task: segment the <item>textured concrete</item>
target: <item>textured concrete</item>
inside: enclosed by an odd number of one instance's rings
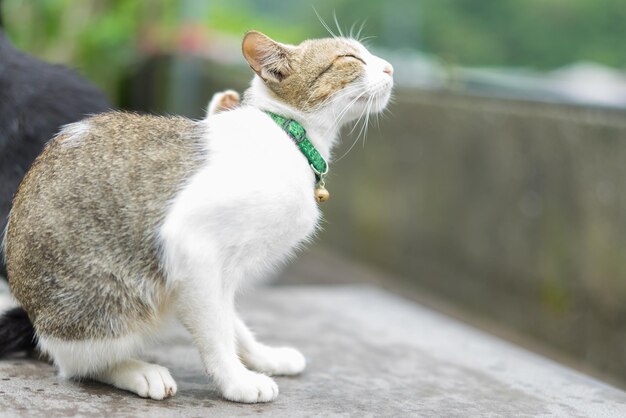
[[[191,345],[189,337],[180,329],[175,329],[170,340],[149,351],[146,358],[169,367],[179,384],[179,392],[174,398],[159,402],[139,398],[126,392],[91,382],[77,383],[64,381],[56,376],[52,366],[34,360],[17,358],[0,361],[0,413],[1,417],[20,416],[151,416],[203,416],[220,417],[265,415],[275,417],[324,416],[422,416],[433,417],[504,416],[615,417],[626,416],[626,393],[568,369],[429,310],[372,287],[360,286],[286,286],[256,290],[246,295],[240,303],[242,312],[262,340],[276,344],[291,344],[302,349],[310,365],[304,375],[294,378],[277,378],[281,393],[275,403],[260,405],[242,405],[221,400],[201,371],[198,355]]]

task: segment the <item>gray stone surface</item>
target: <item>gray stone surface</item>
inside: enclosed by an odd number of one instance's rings
[[[216,417],[249,416],[295,417],[322,416],[393,416],[460,417],[477,416],[510,417],[514,416],[599,417],[626,417],[626,393],[462,324],[442,315],[372,287],[351,286],[288,286],[264,288],[251,291],[239,303],[242,313],[261,339],[269,343],[294,345],[304,352],[309,362],[308,370],[297,378],[277,378],[281,393],[276,401],[270,404],[242,405],[221,400],[202,371],[198,357],[187,334],[179,328],[174,328],[169,339],[149,351],[145,358],[169,367],[179,386],[179,392],[174,398],[163,401],[144,400],[126,392],[93,382],[74,383],[59,379],[50,365],[30,359],[16,358],[0,361],[0,413],[1,417],[24,416],[151,416],[207,416]]]

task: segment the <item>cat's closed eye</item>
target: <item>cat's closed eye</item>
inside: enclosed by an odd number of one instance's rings
[[[351,54],[341,54],[343,55],[339,55],[338,58],[354,59],[359,61],[363,63],[364,64],[366,64],[364,60],[361,58],[355,55]]]

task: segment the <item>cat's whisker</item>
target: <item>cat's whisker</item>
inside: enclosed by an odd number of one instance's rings
[[[362,84],[356,84],[354,85],[349,85],[338,92],[331,96],[331,98],[333,98],[342,93],[348,93],[353,92],[353,93],[366,88],[366,86]]]
[[[368,99],[368,103],[366,107],[366,116],[362,127],[357,138],[359,138],[363,133],[363,147],[365,147],[365,143],[368,130],[369,122],[371,115],[371,107],[376,96],[372,96]]]
[[[333,10],[333,18],[337,28],[338,32],[342,38],[344,35],[340,26],[338,22],[338,21],[335,10],[334,12]]]
[[[354,94],[357,94],[359,90],[358,88],[346,88],[346,89],[334,94],[316,106],[319,109],[323,108],[333,102],[336,102],[348,96],[350,96]]]
[[[318,104],[315,108],[319,109],[323,108],[327,105],[333,101],[336,101],[349,95],[354,94],[359,90],[366,87],[360,86],[348,86],[342,90],[329,96],[328,98]]]
[[[381,112],[380,116],[383,121],[387,120],[389,117],[393,116],[393,112],[388,109],[384,109],[383,112]]]
[[[378,97],[376,96],[370,96],[367,103],[366,108],[366,117],[364,121],[364,123],[360,132],[359,133],[359,138],[362,132],[363,134],[363,146],[365,146],[365,142],[368,130],[370,117],[371,117],[371,110],[374,100]]]
[[[341,119],[345,113],[351,106],[351,104],[348,104],[344,110],[337,119],[334,125],[339,126]],[[345,154],[341,156],[340,159],[341,159],[347,154]],[[355,145],[353,144],[348,151],[349,152],[351,148]],[[356,124],[360,118],[354,123]],[[354,99],[357,100],[358,98]]]
[[[337,92],[330,95],[324,100],[315,106],[317,109],[321,109],[332,101],[351,93],[365,87],[359,85],[353,86],[349,84],[348,86]]]
[[[376,95],[377,96],[372,96],[372,98],[368,106],[368,114],[367,123],[369,127],[369,121],[372,115],[372,107],[374,104],[374,102],[378,100],[378,96]]]
[[[365,27],[367,22],[367,18],[365,18],[361,24],[361,25],[356,35],[356,39],[360,42],[364,39],[360,38],[362,32]]]
[[[358,135],[357,137],[346,152],[340,157],[335,160],[335,162],[339,162],[340,161],[349,154],[358,141]],[[357,122],[358,124],[358,121]],[[355,125],[356,127],[356,124]]]
[[[376,123],[377,129],[380,129],[380,118],[381,112],[377,112],[376,115]],[[380,109],[380,103],[379,105],[380,99],[378,96],[376,99],[376,108],[379,109]]]
[[[349,132],[349,134],[352,134],[358,125],[358,124],[361,120],[367,113],[367,106],[364,106],[361,113],[359,117],[356,121],[353,127]],[[369,102],[369,97],[368,100]]]
[[[353,128],[352,128],[348,134],[352,134],[364,116],[366,116],[366,120],[369,117],[368,113],[369,111],[369,107],[365,105],[361,113],[361,114],[354,124]],[[365,125],[365,120],[364,123],[356,138],[349,148],[342,156],[338,158],[335,162],[339,161],[348,155],[354,147],[358,141]],[[372,98],[373,97],[368,97],[368,103]]]
[[[357,23],[357,21],[354,21],[350,27],[349,34],[349,38],[355,39],[354,36],[354,30]]]
[[[329,26],[324,20],[318,12],[314,6],[312,6],[313,9],[320,22],[323,26],[329,33],[333,38],[337,38],[337,35],[331,30]]]
[[[341,120],[354,104],[355,103],[366,93],[367,93],[367,89],[363,87],[363,91],[360,93],[353,99],[339,112],[337,118],[336,116],[335,121],[329,129],[333,129],[337,128],[341,124]],[[351,91],[347,93],[353,94],[355,93]],[[346,95],[342,95],[343,98]]]
[[[342,109],[342,111],[347,110],[364,94],[367,92],[367,88],[363,88],[363,91],[358,91],[361,89],[356,89],[349,91],[346,92],[346,94],[339,95],[332,101],[338,101],[343,99],[352,95],[356,95],[351,100],[347,106]]]
[[[339,114],[334,123],[330,126],[328,132],[327,130],[326,134],[332,130],[333,130],[339,127],[341,123],[341,121],[343,117],[350,109],[363,95],[367,93],[367,90],[365,90],[357,96],[344,107],[344,108]]]
[[[350,85],[337,92],[330,95],[325,99],[319,103],[315,106],[316,110],[322,109],[332,102],[351,94],[354,94],[361,89],[366,87],[359,85],[354,86]],[[309,96],[306,103],[310,103],[311,100],[314,99],[314,96]]]
[[[366,46],[368,46],[370,43],[366,41],[377,38],[375,37],[377,36],[368,36],[359,40],[359,42]]]

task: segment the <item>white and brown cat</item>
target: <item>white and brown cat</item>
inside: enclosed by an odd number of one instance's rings
[[[276,398],[279,389],[270,375],[298,375],[305,367],[305,357],[294,348],[275,348],[259,343],[235,312],[234,300],[239,288],[268,274],[314,234],[321,214],[313,194],[315,175],[306,158],[283,129],[267,114],[266,110],[301,123],[314,147],[328,160],[341,126],[367,112],[381,112],[388,102],[393,84],[391,64],[373,55],[357,41],[347,38],[309,40],[295,46],[278,43],[258,32],[248,32],[243,41],[243,54],[256,74],[241,104],[228,111],[217,111],[237,105],[237,95],[218,96],[205,120],[193,121],[179,117],[158,117],[116,112],[101,114],[67,126],[46,147],[22,182],[15,197],[5,237],[5,254],[12,293],[32,322],[40,348],[51,357],[62,375],[69,378],[88,377],[157,400],[176,394],[176,384],[166,368],[137,359],[145,342],[157,335],[168,317],[176,316],[190,332],[207,372],[226,399],[242,402],[267,402]]]

